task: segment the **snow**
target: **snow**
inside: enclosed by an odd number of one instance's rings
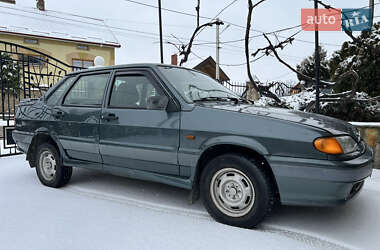
[[[316,93],[315,90],[306,90],[294,95],[286,96],[279,97],[283,105],[287,106],[288,108],[300,111],[305,111],[306,107],[313,101],[315,100]],[[270,98],[262,96],[260,99],[254,102],[255,106],[263,107],[272,106],[276,106],[274,100]],[[369,101],[370,97],[364,92],[356,92],[353,98],[359,101]],[[379,108],[378,104],[372,105],[374,104],[370,103],[364,109],[370,112],[376,112]],[[321,105],[322,110],[334,102],[322,101],[320,105]],[[350,93],[350,91],[346,91],[338,94],[342,95]],[[333,94],[331,94],[329,98],[333,98]],[[336,99],[340,99],[337,96]],[[323,97],[323,94],[320,96]]]
[[[0,3],[0,8],[2,11],[2,17],[0,31],[43,37],[85,42],[103,44],[110,46],[120,46],[116,38],[102,19],[89,18],[68,14],[61,12],[49,10],[41,11],[35,8],[24,7],[19,5],[12,5],[5,3]]]
[[[4,144],[3,139],[0,139],[0,154],[4,154],[13,153],[15,152],[15,150],[14,148],[10,149],[7,148],[7,149],[4,148]],[[8,126],[7,123],[7,121],[0,119],[0,133],[1,137],[3,133],[3,128],[4,126]],[[14,123],[13,119],[11,120],[9,120],[9,126],[12,126]]]
[[[296,110],[300,110],[302,108],[300,107],[305,107],[307,104],[308,103],[315,100],[315,93],[314,91],[308,92],[309,91],[304,91],[298,94],[284,97],[281,98],[282,102],[283,101],[291,108]]]
[[[7,126],[7,121],[5,120],[0,119],[0,127],[5,126]],[[13,122],[13,121],[12,120],[12,122]],[[2,128],[1,127],[1,129],[2,129]]]
[[[250,230],[226,226],[212,220],[200,203],[187,205],[187,191],[169,186],[107,175],[90,170],[74,169],[73,177],[68,186],[60,189],[51,189],[40,184],[34,170],[29,168],[24,156],[0,158],[0,240],[2,249],[141,249],[293,249],[379,249],[380,239],[377,235],[380,229],[380,224],[376,224],[380,207],[380,171],[375,171],[373,177],[367,182],[360,196],[342,207],[329,208],[281,207],[257,230]]]
[[[279,97],[282,102],[286,104],[289,108],[296,110],[302,110],[306,107],[308,103],[315,100],[315,91],[302,91],[300,93],[288,96]],[[256,106],[264,107],[266,106],[270,106],[274,104],[274,100],[270,98],[266,97],[260,97],[260,99],[254,102],[255,107]]]
[[[351,122],[349,123],[357,127],[367,127],[380,128],[380,122]]]

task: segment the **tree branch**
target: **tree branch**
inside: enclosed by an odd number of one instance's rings
[[[199,27],[200,23],[200,0],[197,0],[197,5],[195,9],[196,9],[197,15],[197,27]]]
[[[265,37],[269,44],[270,45],[266,47],[261,49],[261,51],[263,50],[266,52],[265,53],[269,54],[269,51],[273,52],[273,53],[277,60],[288,68],[295,73],[298,74],[304,78],[309,81],[315,81],[315,78],[307,76],[300,72],[291,66],[280,57],[276,49],[281,48],[283,48],[287,43],[291,43],[294,39],[293,37],[293,40],[288,38],[283,42],[279,43],[281,44],[281,47],[277,46],[274,46],[271,41],[266,34],[263,34],[264,38]],[[321,80],[320,82],[325,85],[331,86],[335,85],[335,83]]]
[[[180,66],[184,65],[183,64],[183,63],[187,62],[189,54],[191,53],[191,49],[193,44],[194,39],[198,32],[203,28],[208,26],[219,25],[220,25],[224,23],[220,21],[215,21],[207,23],[206,23],[199,26],[195,29],[191,37],[189,43],[185,46],[183,46],[182,45],[183,49],[179,54],[185,56],[181,59]]]
[[[249,43],[251,24],[252,15],[253,9],[266,0],[261,0],[255,4],[252,3],[252,0],[248,0],[248,11],[246,28],[245,41],[245,54],[246,60],[247,72],[250,82],[249,84],[258,92],[265,96],[269,97],[273,99],[278,103],[281,103],[281,101],[278,97],[278,96],[271,92],[268,87],[259,85],[255,82],[251,73],[249,56],[250,58],[249,47]]]

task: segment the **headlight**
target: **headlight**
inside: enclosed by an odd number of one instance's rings
[[[357,150],[359,145],[356,142],[351,136],[339,136],[335,137],[329,137],[319,138],[314,141],[314,147],[319,151],[325,153],[334,155],[345,154],[351,153]]]

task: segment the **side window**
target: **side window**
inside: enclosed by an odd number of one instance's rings
[[[75,77],[71,77],[67,79],[48,97],[47,102],[48,105],[52,105],[56,104],[58,100],[71,84],[74,81]]]
[[[112,107],[128,108],[145,109],[152,109],[153,107],[154,98],[164,95],[161,89],[152,84],[150,80],[146,76],[142,75],[126,75],[122,76],[116,76],[113,84],[109,106]]]
[[[98,106],[102,104],[102,102],[109,75],[108,73],[106,74],[87,75],[79,78],[79,79],[70,90],[66,96],[63,104],[70,105],[83,105]]]

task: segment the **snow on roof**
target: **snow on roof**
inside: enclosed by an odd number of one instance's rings
[[[111,30],[110,30],[102,19],[90,18],[51,10],[41,11],[35,8],[26,7],[11,5],[4,3],[0,3],[0,12],[1,18],[0,29],[0,33],[9,33],[14,34],[35,36],[39,37],[93,44],[116,47],[120,47],[120,45]]]

